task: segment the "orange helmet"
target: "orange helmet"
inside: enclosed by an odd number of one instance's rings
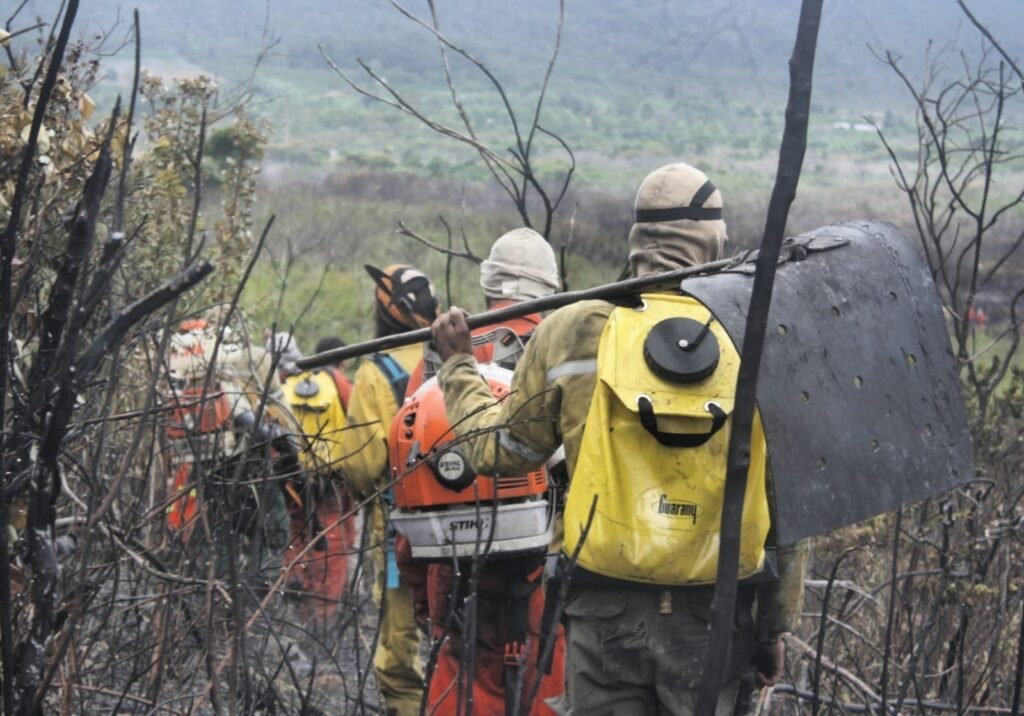
[[[374,304],[377,315],[388,325],[399,330],[415,329],[429,326],[435,320],[438,305],[433,285],[427,276],[412,266],[401,264],[392,264],[382,271],[370,265],[363,266],[375,283]]]

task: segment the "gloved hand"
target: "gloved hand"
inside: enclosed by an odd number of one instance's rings
[[[785,654],[784,645],[781,639],[777,638],[771,641],[755,643],[751,659],[760,686],[773,686],[783,674],[785,661]]]

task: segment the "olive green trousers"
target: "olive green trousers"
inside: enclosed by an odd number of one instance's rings
[[[566,603],[567,655],[566,672],[569,713],[575,716],[606,715],[622,716],[659,715],[681,716],[694,713],[710,634],[709,624],[713,587],[666,590],[576,586]],[[749,593],[741,591],[725,672],[719,675],[719,699],[716,714],[733,714],[743,674],[748,671],[753,640],[753,620]]]

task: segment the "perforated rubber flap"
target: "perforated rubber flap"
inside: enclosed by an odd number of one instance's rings
[[[777,535],[780,545],[833,530],[948,491],[974,477],[973,454],[952,353],[940,301],[930,273],[911,241],[894,226],[876,222],[849,222],[826,227],[794,238],[791,243],[836,247],[831,250],[798,252],[778,267],[757,393],[758,403],[765,429],[774,484]],[[742,270],[685,280],[681,290],[708,306],[740,349],[753,278]]]

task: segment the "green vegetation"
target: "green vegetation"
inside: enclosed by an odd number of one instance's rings
[[[23,667],[3,686],[31,699],[41,677],[39,713],[111,713],[120,711],[335,713],[376,705],[367,675],[365,637],[375,621],[355,587],[344,619],[321,628],[296,612],[277,561],[256,565],[233,540],[238,511],[209,487],[225,484],[226,470],[196,480],[204,534],[219,535],[231,576],[206,570],[201,538],[167,530],[166,509],[175,501],[168,426],[181,423],[172,410],[167,340],[185,318],[228,320],[220,308],[233,294],[259,231],[272,214],[277,221],[240,301],[257,341],[262,328],[293,329],[307,353],[321,335],[336,333],[352,343],[372,335],[371,282],[361,265],[413,262],[435,279],[443,304],[482,309],[476,266],[396,234],[400,222],[437,244],[484,256],[492,239],[523,222],[472,152],[422,129],[415,120],[356,96],[324,67],[315,47],[320,42],[348,69],[359,56],[428,111],[456,123],[431,38],[397,16],[386,0],[296,1],[270,6],[270,21],[285,37],[251,84],[232,89],[263,45],[264,1],[141,3],[144,63],[169,79],[184,70],[189,80],[146,81],[132,131],[110,115],[114,97],[131,75],[130,58],[93,63],[93,27],[73,49],[49,105],[24,190],[15,187],[44,70],[48,25],[27,54],[28,35],[16,40],[0,69],[0,218],[27,197],[11,226],[15,252],[23,259],[4,343],[6,386],[2,458],[11,469],[9,513],[11,578],[0,583],[1,631]],[[817,540],[804,624],[789,639],[787,683],[806,684],[814,665],[836,664],[823,675],[822,692],[867,710],[898,693],[947,709],[1009,712],[1021,627],[1021,447],[1024,371],[988,372],[993,360],[1021,362],[1002,341],[1024,273],[1019,256],[1000,262],[1024,227],[1020,205],[1003,213],[973,265],[968,224],[940,220],[951,199],[937,201],[938,252],[957,263],[949,295],[971,294],[957,317],[965,388],[979,480],[945,497],[906,509],[898,531],[890,515]],[[733,251],[757,242],[774,173],[795,3],[644,3],[639,0],[580,0],[569,3],[564,44],[541,122],[575,149],[579,172],[549,235],[556,249],[569,248],[568,277],[573,289],[614,279],[622,266],[633,191],[646,172],[668,161],[686,159],[706,170],[723,190]],[[920,172],[913,104],[874,60],[864,72],[865,41],[913,54],[937,28],[945,32],[960,17],[954,3],[864,1],[828,4],[805,171],[789,227],[793,233],[853,217],[888,219],[915,230],[875,134],[853,126],[865,113],[882,122],[899,158]],[[525,112],[544,67],[553,29],[551,0],[441,2],[444,27],[496,70],[516,107]],[[91,343],[123,310],[190,261],[216,259],[219,273],[172,308],[159,310],[115,343]],[[455,70],[463,100],[486,142],[506,148],[510,134],[491,90],[461,64]],[[1021,185],[1019,111],[1016,95],[998,158],[992,204],[1014,198]],[[114,164],[107,199],[81,202],[109,127]],[[566,166],[545,139],[533,166],[541,177],[558,177]],[[278,474],[251,479],[232,463],[231,481],[280,496]],[[96,370],[80,371],[74,360],[88,344],[108,347]],[[95,0],[82,9],[109,28],[116,0]],[[1007,18],[1020,0],[987,0],[984,13]],[[989,326],[970,334],[967,306],[986,310]],[[826,619],[821,586],[829,573],[838,577]],[[204,113],[210,116],[203,165],[196,167]],[[995,275],[974,294],[964,276]],[[58,323],[59,350],[38,350]],[[129,166],[126,137],[144,130]],[[117,197],[120,170],[128,165],[124,197]],[[44,0],[28,7],[53,21]],[[943,185],[925,165],[926,187]],[[18,375],[18,352],[33,372]],[[977,204],[976,184],[960,195]],[[231,320],[234,337],[251,327]]]
[[[628,193],[651,167],[673,157],[708,163],[717,171],[770,175],[780,135],[786,87],[786,68],[797,3],[765,12],[760,4],[711,0],[700,5],[592,1],[568,4],[560,53],[545,104],[542,125],[564,137],[578,154],[578,186]],[[157,66],[157,73],[205,72],[216,76],[224,89],[249,76],[262,48],[272,45],[252,84],[255,109],[275,126],[266,155],[272,167],[286,165],[290,175],[308,176],[353,168],[402,171],[474,181],[488,178],[474,151],[439,139],[407,116],[357,95],[327,67],[318,46],[361,82],[356,59],[361,57],[395,89],[443,121],[457,127],[434,38],[383,2],[363,1],[334,5],[308,0],[266,6],[261,2],[209,3],[192,0],[169,4],[141,2],[144,64]],[[910,5],[869,0],[833,6],[825,20],[815,78],[815,99],[807,180],[813,183],[864,177],[827,167],[869,163],[884,175],[885,155],[872,133],[834,129],[835,122],[859,123],[866,114],[884,124],[899,146],[913,150],[913,107],[906,103],[899,83],[868,50],[893,49],[906,57],[911,77],[918,77],[928,39],[946,40],[959,17],[956,6],[941,4],[923,14]],[[438,6],[441,28],[495,71],[517,111],[528,115],[554,40],[558,6],[546,0],[522,0],[513,4],[452,0]],[[508,119],[485,77],[455,56],[450,64],[464,103],[483,139],[501,149],[508,144]],[[108,103],[130,78],[130,61],[122,57],[107,65],[110,75],[97,94]],[[116,15],[116,0],[98,0],[86,9],[89,29],[109,26]],[[983,9],[986,17],[1012,17],[1014,0],[993,0]],[[426,13],[424,6],[410,3],[413,13]]]
[[[486,257],[491,241],[520,224],[512,212],[467,209],[463,215],[453,214],[449,205],[431,200],[408,204],[400,201],[370,201],[295,189],[278,192],[273,198],[277,212],[274,233],[279,237],[246,286],[241,305],[256,325],[288,331],[293,325],[301,346],[310,351],[318,338],[333,333],[351,342],[371,337],[374,328],[371,308],[372,282],[361,267],[368,263],[381,267],[395,262],[413,263],[434,280],[442,305],[454,304],[472,311],[483,310],[477,265],[466,258],[452,258],[449,282],[445,279],[448,264],[446,256],[394,231],[400,218],[416,232],[439,245],[447,245],[447,234],[437,215],[446,212],[453,232],[454,249],[464,251],[461,235],[464,230],[470,250],[478,257]],[[582,253],[571,253],[566,271],[571,285],[578,287],[614,280],[621,268],[621,262],[597,261]],[[364,180],[372,184],[375,175],[367,175]],[[604,242],[614,242],[616,237],[606,236]],[[619,249],[625,246],[623,234]]]

